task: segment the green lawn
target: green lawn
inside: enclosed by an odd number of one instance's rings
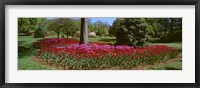
[[[47,70],[51,69],[47,67],[39,64],[33,61],[32,62],[32,58],[36,53],[37,52],[32,46],[34,41],[35,42],[39,40],[44,39],[42,38],[33,38],[33,36],[18,36],[18,70]]]
[[[115,40],[116,42],[115,37],[105,36],[100,37],[100,36],[95,37],[97,38],[91,37],[89,37],[89,41],[94,42],[115,42]]]
[[[182,49],[182,43],[151,43],[148,45],[165,45],[178,48],[181,49]]]
[[[36,50],[32,49],[28,49],[30,50],[26,52],[25,51],[21,53],[18,54],[24,54],[20,56],[18,56],[18,70],[49,70],[51,69],[47,67],[39,64],[33,61],[32,60],[33,56],[36,54]]]
[[[98,36],[96,37],[88,37],[88,41],[91,42],[109,42],[113,44],[116,42],[115,38],[116,39],[115,37],[107,36],[101,36],[103,37]],[[80,40],[80,38],[79,37],[75,37],[75,39]]]
[[[182,62],[180,61],[176,61],[178,62],[174,62],[170,64],[165,65],[161,64],[160,64],[156,67],[149,67],[144,69],[147,70],[181,70],[182,68]]]
[[[18,36],[18,70],[48,70],[52,69],[52,68],[45,66],[44,66],[33,61],[32,60],[33,56],[35,55],[37,51],[32,47],[34,42],[39,41],[37,40],[45,39],[43,38],[35,38],[32,36]],[[170,70],[175,69],[181,69],[182,67],[182,63],[181,61],[177,61],[166,65],[160,64],[159,65],[155,67],[149,67],[144,69],[147,69],[149,70],[172,69]],[[89,42],[111,42],[113,45],[116,41],[115,40],[115,37],[106,36],[102,36],[102,37],[97,36],[96,38],[90,37],[89,38]],[[182,44],[180,43],[151,43],[147,45],[164,45],[180,48],[180,49],[182,48]],[[48,38],[56,38],[56,36],[47,36],[49,37],[45,37]],[[76,37],[77,40],[79,40],[79,37]]]

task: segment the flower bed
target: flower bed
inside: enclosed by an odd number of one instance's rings
[[[41,43],[43,47],[41,47],[40,56],[41,58],[50,64],[54,64],[58,66],[62,67],[66,69],[108,69],[114,67],[118,67],[122,69],[130,69],[139,65],[144,65],[146,64],[151,65],[157,63],[163,62],[174,58],[179,54],[179,50],[175,48],[162,45],[147,46],[142,48],[136,48],[129,46],[120,46],[102,45],[94,44],[84,45],[80,45],[77,43],[79,42],[72,39],[66,40],[61,39],[49,40],[48,39],[44,41],[46,42]]]

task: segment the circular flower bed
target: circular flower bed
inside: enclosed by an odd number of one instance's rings
[[[163,62],[174,58],[180,53],[179,50],[173,47],[170,47],[162,45],[158,45],[148,46],[141,48],[136,48],[129,46],[114,46],[106,44],[98,43],[91,43],[87,45],[82,44],[80,46],[78,41],[73,39],[46,39],[39,42],[37,43],[42,46],[41,48],[40,55],[41,59],[45,60],[47,63],[56,65],[64,68],[65,69],[107,69],[111,68],[116,67],[123,69],[130,69],[135,67],[139,65],[144,65],[146,64],[151,65],[157,63]]]

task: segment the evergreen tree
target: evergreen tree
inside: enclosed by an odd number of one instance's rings
[[[117,43],[115,44],[120,45],[128,45],[138,47],[143,47],[144,43],[145,45],[146,39],[146,35],[147,25],[144,19],[140,18],[125,18],[124,21],[123,20],[120,24],[120,28],[119,26],[116,30],[116,37]]]

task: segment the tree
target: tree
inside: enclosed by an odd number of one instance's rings
[[[80,30],[80,25],[81,27],[80,22],[79,20],[72,20],[72,23],[70,33],[73,39],[74,36],[77,32],[78,31]]]
[[[180,18],[162,18],[158,19],[158,21],[159,25],[160,24],[161,33],[162,37],[161,35],[159,42],[178,42],[182,41],[182,19]]]
[[[76,19],[64,18],[60,18],[58,19],[50,20],[50,22],[48,26],[48,28],[50,31],[54,31],[57,35],[58,37],[58,39],[61,33],[66,35],[68,39],[69,36],[72,36],[72,39],[77,32],[78,31],[80,30],[80,21]]]
[[[61,33],[63,29],[64,31],[64,21],[63,23],[62,19],[57,19],[55,20],[51,20],[48,26],[48,30],[53,31],[57,34],[57,37],[58,39]]]
[[[71,30],[72,30],[74,26],[72,20],[67,18],[63,18],[59,19],[62,21],[62,28],[63,28],[62,32],[66,35],[67,35],[67,39],[70,34],[71,34]]]
[[[117,18],[113,23],[109,30],[109,35],[114,36],[115,34],[116,29],[119,28],[121,23],[122,23],[123,19],[121,18]]]
[[[170,42],[177,42],[182,41],[182,19],[180,18],[146,18],[146,22],[151,26],[148,26],[148,29],[153,29],[153,31],[150,35],[155,38],[155,41],[152,42],[163,42],[161,43],[167,42],[165,43]]]
[[[38,28],[40,28],[44,31],[46,31],[47,30],[48,22],[47,18],[36,18],[38,22],[37,21]]]
[[[94,23],[94,27],[96,31],[97,29],[97,34],[98,36],[102,36],[103,23],[102,21],[98,20],[98,21]]]
[[[32,31],[34,31],[38,28],[37,24],[38,20],[35,18],[19,18],[18,21],[18,33],[23,33],[27,34]]]
[[[94,25],[91,21],[91,19],[88,19],[88,31],[91,32],[97,32]]]
[[[44,30],[43,30],[40,28],[39,28],[35,31],[34,38],[44,38],[45,37],[45,33]]]
[[[80,44],[88,44],[88,27],[87,18],[81,18],[81,33],[80,40]]]
[[[137,47],[141,47],[145,44],[146,40],[146,36],[147,24],[146,24],[144,19],[140,18],[125,18],[124,21],[121,22],[119,27],[117,28],[116,29],[116,39],[117,43],[115,44],[120,45],[127,45]]]
[[[97,35],[99,35],[100,36],[108,34],[108,31],[110,27],[110,24],[109,26],[107,22],[103,22],[99,20],[93,24],[94,26],[95,31],[96,29]]]
[[[155,38],[155,40],[158,36],[159,38],[160,32],[160,28],[161,30],[160,25],[158,21],[159,18],[145,18],[145,20],[147,23],[148,24],[147,29],[147,34],[150,36]]]

